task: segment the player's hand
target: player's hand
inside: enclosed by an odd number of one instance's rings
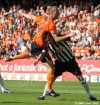
[[[53,65],[54,63],[55,65],[56,58],[52,58]]]
[[[34,63],[34,67],[35,66],[38,64],[38,60],[37,59]]]

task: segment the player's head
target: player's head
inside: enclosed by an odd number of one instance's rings
[[[47,10],[49,15],[54,19],[57,19],[59,15],[58,7],[56,6],[49,6]]]
[[[47,32],[44,32],[42,37],[43,39],[46,43],[47,45],[48,43],[51,44],[55,43],[55,41],[52,35],[49,31],[45,31]]]

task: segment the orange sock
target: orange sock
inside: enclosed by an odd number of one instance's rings
[[[28,52],[23,52],[23,53],[16,55],[12,57],[13,61],[15,59],[22,59],[27,57],[28,56]]]
[[[47,76],[47,88],[48,90],[52,90],[52,86],[54,81],[54,72],[50,71],[48,71]]]

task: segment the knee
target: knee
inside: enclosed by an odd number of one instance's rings
[[[50,72],[55,72],[55,66],[53,65],[49,67],[48,70]]]
[[[83,81],[84,79],[82,75],[78,75],[80,76],[77,76],[77,78],[79,81]]]

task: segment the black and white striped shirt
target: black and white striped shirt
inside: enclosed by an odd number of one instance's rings
[[[70,47],[66,41],[61,41],[61,42],[53,44],[51,47],[49,46],[50,47],[49,49],[50,49],[50,50],[53,54],[55,54],[55,55],[57,57],[58,60],[62,62],[67,62],[75,58],[75,56],[74,56],[72,51]],[[52,47],[52,48],[51,47]]]

